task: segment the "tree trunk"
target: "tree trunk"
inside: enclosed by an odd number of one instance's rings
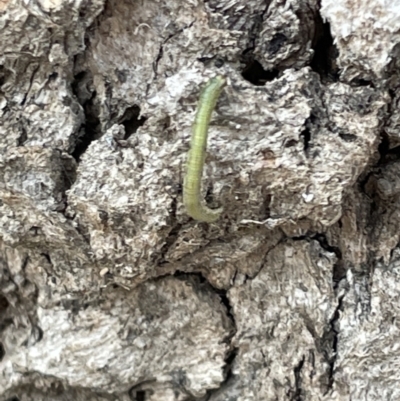
[[[206,1],[150,0],[0,0],[0,397],[0,401],[100,400],[145,401],[399,400],[398,369],[400,357],[400,229],[399,93],[400,1],[371,0],[210,0]],[[183,202],[182,191],[193,123],[202,87],[217,74],[228,80],[211,115],[204,171],[194,167],[193,174],[202,174],[201,204],[223,209],[218,221],[206,223],[189,218]]]

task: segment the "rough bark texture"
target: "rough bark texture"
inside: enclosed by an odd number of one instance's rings
[[[213,0],[203,1],[145,0],[0,0],[0,401],[119,400],[123,401],[400,400],[398,377],[400,354],[400,156],[400,91],[400,0]],[[216,224],[196,223],[186,215],[182,203],[182,182],[192,123],[201,85],[218,73],[229,81],[221,96],[211,122],[203,184],[204,196],[211,207],[224,206],[223,216]]]

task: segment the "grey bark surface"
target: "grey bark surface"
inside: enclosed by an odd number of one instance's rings
[[[400,400],[398,377],[400,354],[400,229],[399,101],[400,1],[358,0],[211,0],[207,1],[137,0],[0,0],[0,401],[119,400],[123,401]],[[212,115],[202,193],[211,207],[223,206],[223,215],[215,224],[199,223],[187,217],[182,202],[182,182],[194,115],[201,87],[216,74],[227,76],[227,84]]]

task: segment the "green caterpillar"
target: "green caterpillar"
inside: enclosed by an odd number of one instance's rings
[[[201,193],[201,180],[207,146],[208,128],[212,113],[215,107],[220,94],[226,84],[226,80],[223,76],[219,76],[210,79],[204,88],[200,96],[192,133],[190,152],[189,150],[183,189],[183,199],[187,214],[196,220],[206,222],[213,222],[217,220],[222,212],[222,208],[216,209],[211,209],[206,206],[205,201],[200,199]]]

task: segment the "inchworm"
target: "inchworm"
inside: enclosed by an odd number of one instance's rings
[[[188,157],[184,182],[183,193],[183,199],[187,214],[196,220],[207,222],[213,222],[217,220],[222,212],[222,208],[216,209],[211,209],[207,207],[204,200],[200,199],[201,193],[201,181],[207,145],[208,129],[212,113],[215,107],[220,94],[226,83],[226,79],[222,76],[218,76],[209,80],[201,93],[192,132],[191,145]]]

